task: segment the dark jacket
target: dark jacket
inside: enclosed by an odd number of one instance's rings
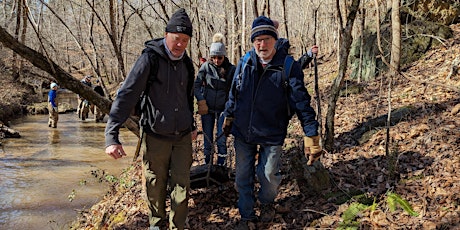
[[[211,62],[205,62],[201,67],[197,75],[194,85],[194,94],[198,102],[205,99],[210,113],[220,113],[224,110],[231,84],[235,70],[235,66],[229,62],[228,58],[225,57],[224,61],[220,67],[218,67]]]
[[[100,95],[104,97],[105,95],[104,91],[102,87],[103,86],[97,85],[94,87],[94,91],[98,93]]]
[[[282,78],[282,69],[286,55],[282,52],[277,52],[267,66],[263,69],[253,48],[250,52],[250,59],[246,65],[242,67],[242,58],[238,63],[224,114],[227,117],[234,117],[232,129],[231,133],[237,138],[241,138],[248,143],[259,144],[282,145],[286,136],[288,123],[291,117],[288,113],[288,104],[291,111],[295,111],[301,122],[304,132],[308,136],[317,136],[318,123],[315,119],[316,113],[310,105],[310,97],[304,85],[303,73],[298,62],[294,62],[288,80],[289,86],[284,88]]]
[[[189,74],[185,61],[190,61],[186,53],[181,60],[175,61],[170,60],[165,50],[164,38],[161,38],[145,42],[146,48],[135,63],[120,90],[118,95],[111,108],[105,132],[106,138],[106,146],[114,144],[120,144],[118,137],[119,129],[127,119],[140,98],[141,94],[145,89],[148,78],[156,72],[156,75],[149,91],[149,96],[156,111],[152,111],[155,117],[154,127],[144,127],[144,131],[148,134],[170,140],[177,140],[192,131],[194,126],[193,111],[193,74]],[[152,68],[155,62],[151,60],[149,52],[154,52],[158,60],[158,70]]]

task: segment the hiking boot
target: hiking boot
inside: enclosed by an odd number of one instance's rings
[[[275,214],[275,209],[273,204],[269,203],[270,204],[261,204],[260,219],[260,221],[265,223],[272,222],[274,218]]]
[[[256,229],[255,223],[252,222],[247,220],[240,220],[239,224],[235,227],[235,230],[252,230]]]

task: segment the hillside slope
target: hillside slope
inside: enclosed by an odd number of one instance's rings
[[[405,112],[390,128],[390,152],[396,155],[392,165],[385,154],[386,131],[384,127],[368,125],[387,115],[387,79],[379,78],[372,82],[366,82],[361,93],[339,98],[336,116],[336,152],[323,155],[322,161],[332,178],[331,188],[316,195],[310,195],[303,192],[302,184],[294,176],[289,159],[298,155],[301,148],[298,143],[302,135],[298,123],[294,122],[282,167],[284,178],[277,201],[277,214],[273,223],[268,226],[259,225],[259,229],[336,229],[340,227],[354,227],[362,229],[460,229],[460,120],[458,110],[460,99],[460,74],[447,78],[452,66],[452,62],[460,53],[460,25],[452,25],[455,37],[439,47],[432,49],[420,60],[406,67],[402,72],[411,79],[400,76],[393,80],[390,108]],[[141,177],[139,162],[128,170],[120,176],[120,181],[112,185],[104,199],[89,210],[83,210],[72,229],[148,229],[147,210],[140,185]],[[232,229],[238,222],[239,215],[236,206],[237,194],[231,181],[224,185],[192,190],[190,202],[189,229]],[[327,98],[327,89],[330,85],[336,63],[328,62],[319,66],[324,106]],[[395,180],[387,180],[393,171]],[[134,181],[134,185],[125,182]]]

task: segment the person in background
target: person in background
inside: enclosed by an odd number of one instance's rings
[[[94,110],[95,120],[96,123],[102,121],[105,115],[97,106],[94,106]],[[101,81],[98,78],[96,81],[96,85],[93,90],[103,97],[105,96],[105,94],[102,85]]]
[[[320,157],[322,151],[319,145],[318,123],[315,119],[316,113],[310,105],[311,98],[304,85],[304,76],[299,63],[294,61],[287,82],[287,87],[281,82],[283,65],[286,57],[286,53],[277,51],[274,46],[279,35],[271,19],[261,15],[252,22],[251,39],[254,48],[249,51],[250,59],[243,65],[244,57],[238,63],[226,107],[223,113],[225,118],[223,129],[226,134],[231,133],[234,137],[234,146],[236,153],[236,173],[235,182],[239,196],[238,201],[238,207],[241,219],[236,229],[249,229],[251,223],[259,220],[263,222],[271,222],[275,216],[274,202],[277,195],[282,176],[280,172],[280,160],[282,152],[282,146],[286,137],[288,124],[292,116],[288,111],[295,111],[301,123],[305,134],[304,141],[304,150],[310,164]],[[256,176],[260,185],[257,197],[260,203],[260,215],[256,216],[255,208],[256,202],[255,180]]]
[[[222,166],[226,165],[227,153],[226,137],[223,135],[222,126],[224,117],[220,116],[224,109],[235,70],[235,66],[231,63],[227,57],[226,48],[223,42],[224,35],[220,33],[216,33],[213,37],[213,42],[210,48],[210,60],[204,63],[199,70],[194,85],[194,92],[198,105],[198,112],[201,116],[204,139],[204,152],[206,164],[213,163],[211,152],[213,152],[214,134],[214,129],[216,125],[217,131],[216,138],[218,153],[217,164]]]
[[[93,111],[90,109],[90,105],[89,102],[85,100],[82,96],[78,95],[77,96],[78,102],[77,111],[78,117],[82,119],[83,120],[85,120],[87,115],[90,110]],[[92,76],[90,75],[88,75],[84,77],[80,82],[85,85],[92,88],[92,81],[91,83]]]
[[[300,63],[301,69],[305,69],[308,65],[313,59],[313,55],[318,53],[318,45],[314,45],[296,61]],[[290,54],[290,44],[288,39],[284,38],[280,38],[276,41],[275,48],[278,52],[285,52],[286,54]],[[273,22],[276,29],[278,29],[279,25],[279,21],[271,19]]]
[[[50,85],[50,90],[48,94],[48,107],[49,115],[48,126],[50,127],[57,128],[58,116],[58,109],[57,92],[58,86],[56,83],[52,82]]]
[[[200,57],[199,60],[199,67],[200,67],[208,60],[204,57]]]
[[[143,91],[148,90],[148,95],[145,100],[149,105],[145,112],[141,112],[141,136],[143,156],[143,185],[146,190],[147,202],[149,209],[149,216],[150,230],[159,229],[166,216],[166,200],[169,182],[171,205],[169,215],[169,229],[184,229],[188,211],[188,204],[190,185],[190,168],[193,160],[192,155],[192,139],[196,138],[197,133],[194,123],[193,85],[195,72],[192,61],[186,53],[186,49],[192,35],[192,23],[185,10],[181,8],[174,13],[166,25],[164,37],[151,40],[145,43],[146,47],[132,68],[112,105],[105,132],[106,146],[105,152],[114,159],[118,159],[126,155],[119,138],[119,130],[130,115],[140,98]],[[149,77],[154,77],[154,81],[146,88]]]

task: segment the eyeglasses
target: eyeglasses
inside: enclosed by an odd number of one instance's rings
[[[223,60],[225,58],[222,56],[215,56],[211,57],[211,59]]]
[[[270,42],[273,37],[269,36],[261,38],[256,38],[255,37],[254,42],[256,45],[260,45],[262,42],[266,43]]]

